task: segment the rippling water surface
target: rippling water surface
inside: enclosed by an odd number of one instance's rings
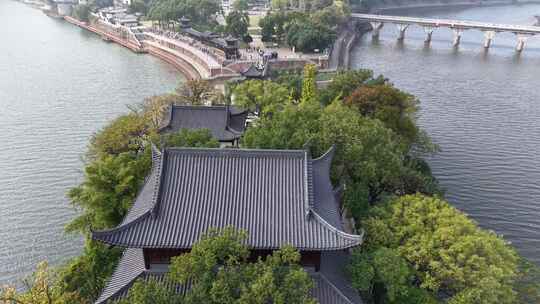
[[[484,52],[482,45],[483,36],[481,32],[471,31],[464,32],[459,50],[451,47],[452,35],[450,30],[438,29],[433,36],[433,45],[425,47],[423,41],[425,37],[422,28],[412,27],[407,30],[404,43],[397,43],[397,31],[394,25],[385,25],[379,42],[373,42],[369,33],[361,39],[353,52],[352,63],[355,68],[369,68],[389,78],[399,87],[416,95],[422,102],[420,122],[442,148],[442,152],[430,159],[433,170],[447,192],[447,197],[454,205],[468,213],[483,226],[503,235],[517,247],[522,254],[540,264],[540,37],[530,39],[521,55],[515,54],[516,37],[512,34],[498,33],[489,52]],[[514,24],[532,25],[534,21],[533,15],[540,14],[540,4],[502,7],[478,8],[440,13],[423,14],[424,16]]]
[[[0,156],[0,285],[16,282],[31,271],[37,262],[45,259],[55,265],[79,253],[83,242],[78,236],[66,236],[63,232],[63,227],[75,214],[65,196],[66,191],[81,181],[82,159],[89,137],[110,120],[120,114],[128,111],[126,105],[135,104],[142,101],[144,97],[171,91],[182,78],[175,70],[149,55],[137,55],[116,45],[103,42],[100,38],[64,22],[47,17],[39,11],[17,2],[0,0],[0,141],[1,145]]]

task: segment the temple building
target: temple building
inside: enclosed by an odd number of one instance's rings
[[[319,158],[313,160],[308,150],[271,150],[167,148],[161,151],[153,150],[153,162],[152,169],[132,207],[120,225],[110,230],[92,232],[92,239],[108,244],[125,248],[124,254],[115,271],[96,303],[101,304],[124,296],[136,279],[163,278],[167,271],[171,258],[189,251],[205,232],[212,228],[234,227],[248,231],[247,243],[253,257],[267,255],[287,244],[296,247],[301,253],[301,264],[314,280],[315,286],[311,294],[322,304],[346,304],[361,303],[360,297],[350,286],[344,275],[348,249],[361,245],[364,236],[345,232],[339,199],[339,190],[333,189],[329,176],[334,150],[330,150]],[[173,286],[179,294],[186,292],[187,286]]]
[[[216,33],[208,31],[201,32],[193,28],[191,24],[191,19],[183,17],[179,20],[180,26],[180,32],[184,35],[194,39],[198,41],[222,51],[226,59],[236,59],[240,58],[239,47],[239,40],[235,38],[230,35],[223,37]]]
[[[252,64],[246,69],[242,72],[241,71],[241,75],[245,77],[247,79],[263,79],[264,77],[264,69],[261,69],[256,66]]]
[[[222,147],[229,146],[237,146],[240,138],[245,130],[248,113],[247,110],[241,110],[233,106],[200,106],[178,105],[174,105],[169,108],[169,112],[166,116],[165,123],[160,129],[160,133],[177,132],[182,129],[209,129],[214,138],[220,142]]]

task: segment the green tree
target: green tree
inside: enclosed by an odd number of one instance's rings
[[[262,42],[281,41],[286,32],[286,28],[288,24],[293,18],[292,16],[297,16],[290,13],[284,13],[279,11],[268,14],[263,18],[259,20],[259,25],[261,28]]]
[[[385,204],[372,209],[368,218],[362,221],[367,237],[363,251],[372,252],[384,247],[390,248],[399,253],[415,271],[415,281],[417,286],[436,295],[445,295],[449,297],[448,303],[490,304],[495,303],[513,303],[517,297],[513,287],[517,273],[517,256],[514,250],[495,234],[481,229],[470,219],[441,199],[419,195],[408,195],[391,200]],[[357,286],[365,287],[365,280],[363,277]]]
[[[91,302],[95,301],[107,283],[107,279],[111,276],[121,256],[122,252],[121,248],[114,248],[91,240],[87,240],[82,254],[70,261],[59,269],[58,275],[59,279],[57,284],[63,294],[78,294],[81,298]]]
[[[263,113],[271,113],[271,115],[263,115],[259,121],[245,133],[242,141],[243,146],[252,148],[287,149],[298,149],[303,147],[307,143],[317,138],[317,133],[320,129],[319,119],[322,113],[322,109],[317,97],[317,90],[315,81],[316,69],[314,65],[306,65],[304,71],[304,78],[302,86],[302,94],[299,103],[290,99],[284,100],[275,99],[275,103],[262,109]]]
[[[67,304],[84,303],[84,300],[80,298],[77,294],[62,293],[57,284],[56,283],[56,273],[49,269],[47,262],[42,262],[37,265],[37,269],[28,279],[24,280],[24,283],[26,290],[25,292],[18,292],[16,288],[12,287],[0,287],[0,303],[11,304]]]
[[[289,5],[290,1],[286,0],[272,0],[271,2],[271,6],[273,10],[280,11],[284,11],[288,9],[289,9]]]
[[[163,136],[165,145],[168,147],[198,147],[215,148],[219,148],[220,145],[217,139],[213,138],[211,132],[207,129],[190,130],[188,129],[181,129],[179,132],[166,134]]]
[[[89,152],[90,159],[95,159],[105,155],[118,155],[125,152],[138,152],[144,145],[144,143],[151,131],[148,124],[148,120],[142,115],[135,113],[131,113],[119,117],[111,122],[99,132],[92,137],[90,141]]]
[[[396,88],[389,84],[382,85],[362,86],[355,90],[350,96],[346,98],[345,103],[358,109],[362,115],[379,120],[385,124],[385,126],[392,130],[402,138],[407,150],[409,146],[416,142],[419,135],[419,129],[416,125],[415,116],[417,112],[419,101],[415,97]]]
[[[540,267],[529,261],[524,258],[520,258],[519,263],[519,274],[517,280],[515,281],[514,288],[518,295],[517,303],[540,303]]]
[[[259,304],[272,303],[315,304],[314,300],[310,295],[310,291],[313,287],[312,280],[299,264],[300,258],[299,252],[291,247],[285,247],[264,258],[252,263],[248,262],[249,250],[244,243],[247,237],[247,233],[228,228],[220,232],[212,229],[195,244],[190,252],[173,258],[170,268],[170,277],[172,281],[179,283],[191,282],[191,287],[184,299],[185,303],[252,303]]]
[[[269,42],[273,41],[273,38],[275,34],[275,25],[274,20],[268,16],[264,16],[266,17],[260,19],[259,22],[259,26],[261,29],[261,40],[264,42]]]
[[[179,104],[181,103],[179,95],[174,94],[166,94],[150,97],[145,99],[141,106],[139,111],[141,116],[144,120],[149,126],[152,131],[156,130],[163,125],[163,120],[170,106],[175,104]]]
[[[325,108],[320,120],[320,126],[321,130],[318,134],[318,140],[320,147],[319,154],[330,146],[335,145],[336,151],[333,168],[333,176],[335,181],[345,178],[358,185],[362,185],[365,194],[364,200],[371,204],[375,203],[384,192],[392,193],[399,185],[399,179],[403,164],[403,155],[395,139],[395,135],[378,121],[363,117],[337,100]]]
[[[274,82],[275,82],[287,88],[290,92],[291,98],[294,100],[300,100],[301,96],[303,78],[301,73],[298,73],[294,71],[290,72],[285,71],[280,73],[275,77]]]
[[[189,17],[196,27],[201,26],[206,28],[214,26],[218,24],[215,20],[215,16],[221,12],[221,2],[217,0],[156,0],[151,2],[148,14],[148,18],[152,20],[158,20],[162,25],[167,24],[168,26],[169,21],[176,21],[185,16],[189,16]]]
[[[335,30],[325,25],[316,23],[311,19],[308,18],[304,19],[295,19],[288,25],[287,36],[287,42],[289,46],[294,46],[297,51],[310,52],[317,50],[321,51],[329,47],[336,39],[337,35]]]
[[[301,103],[310,102],[318,102],[317,86],[316,82],[317,68],[314,64],[308,64],[304,66],[304,76],[303,80],[302,87]]]
[[[263,115],[274,112],[285,104],[289,98],[289,88],[271,81],[255,80],[247,80],[234,87],[233,92],[235,104],[243,108],[253,111],[260,111],[262,116]]]
[[[183,84],[176,88],[176,93],[179,97],[181,103],[192,105],[203,105],[208,104],[213,102],[216,97],[216,93],[208,81],[199,79],[190,79]]]
[[[320,1],[314,1],[312,8],[314,9],[311,16],[315,23],[327,26],[333,28],[345,22],[349,16],[350,12],[347,6],[329,5],[328,4],[327,0],[322,0]]]
[[[246,0],[235,0],[232,6],[233,10],[237,11],[246,12],[249,8],[249,2]]]
[[[337,98],[347,98],[357,89],[362,86],[369,84],[384,84],[385,82],[384,78],[380,76],[377,78],[373,78],[373,72],[370,70],[364,70],[356,70],[338,71],[332,78],[332,80],[326,89],[321,94],[321,102],[324,104],[328,104]]]
[[[384,247],[381,247],[368,254],[357,249],[353,254],[350,268],[354,287],[364,292],[371,293],[375,284],[381,284],[385,289],[389,302],[394,302],[399,298],[406,296],[410,285],[412,281],[412,271],[407,263],[395,250]]]
[[[242,146],[246,148],[275,149],[302,149],[307,142],[314,138],[319,128],[310,129],[307,125],[314,125],[318,123],[318,119],[308,119],[307,116],[320,116],[321,110],[313,107],[302,111],[299,106],[288,101],[279,112],[272,113],[271,117],[262,117],[253,124],[244,134],[242,141]]]
[[[138,192],[151,166],[150,149],[145,149],[145,153],[140,155],[133,152],[125,152],[116,156],[106,155],[87,165],[85,169],[85,177],[82,184],[70,190],[68,194],[72,205],[80,210],[81,214],[73,220],[66,228],[69,232],[80,231],[84,233],[89,231],[89,229],[100,230],[115,227],[125,216]]]
[[[233,10],[226,17],[226,29],[225,27],[226,32],[237,38],[242,38],[248,35],[249,17],[247,13],[243,11]]]

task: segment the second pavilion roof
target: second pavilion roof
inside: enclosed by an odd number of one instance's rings
[[[249,234],[247,245],[255,249],[277,249],[288,243],[301,250],[323,251],[343,249],[359,245],[362,241],[362,236],[345,233],[342,229],[338,206],[329,177],[329,172],[334,150],[329,151],[319,159],[312,159],[306,150],[262,150],[169,148],[159,152],[154,150],[152,170],[128,215],[118,227],[107,231],[92,232],[92,237],[105,243],[132,248],[168,248],[189,249],[209,228],[222,228],[230,226],[247,230]]]

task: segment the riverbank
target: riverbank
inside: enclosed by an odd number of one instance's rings
[[[105,41],[109,41],[114,42],[122,46],[127,48],[136,53],[146,53],[145,49],[141,45],[129,40],[118,37],[110,33],[95,26],[90,25],[89,23],[80,21],[72,17],[68,16],[64,16],[63,19],[68,22],[79,27],[89,31],[100,36]]]

